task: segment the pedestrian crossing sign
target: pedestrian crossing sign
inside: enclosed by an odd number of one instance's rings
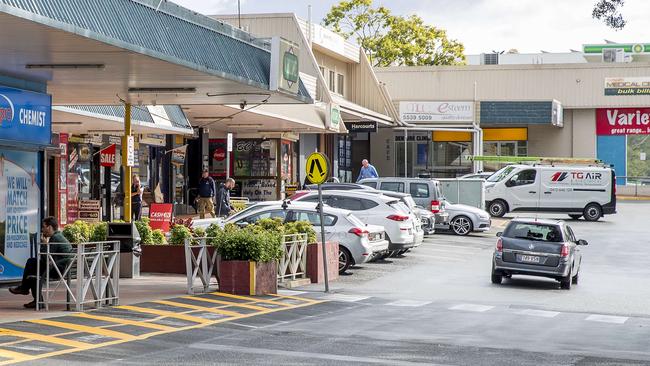
[[[311,183],[319,185],[323,183],[327,180],[329,173],[330,167],[329,162],[327,158],[324,154],[316,152],[311,154],[308,158],[306,162],[305,170],[307,173],[307,178]]]

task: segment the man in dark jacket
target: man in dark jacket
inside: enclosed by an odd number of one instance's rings
[[[229,216],[232,211],[234,211],[230,201],[230,190],[235,187],[235,180],[232,178],[227,178],[224,184],[221,184],[217,193],[217,199],[216,203],[217,207],[217,216],[224,217]]]
[[[41,231],[42,235],[48,242],[41,245],[40,253],[46,253],[49,245],[49,253],[69,253],[73,252],[73,248],[68,241],[58,229],[58,223],[55,217],[48,217],[43,220]],[[35,308],[36,304],[37,291],[40,291],[40,284],[37,284],[37,280],[36,276],[37,270],[37,258],[31,258],[27,260],[24,270],[22,281],[20,285],[9,289],[11,293],[19,295],[28,295],[31,291],[34,301],[23,305],[27,308]],[[55,264],[62,275],[71,259],[71,256],[52,255]],[[46,261],[43,255],[40,262],[40,272],[41,280],[45,279],[46,271]],[[59,274],[56,269],[52,267],[49,274],[51,279],[55,280],[59,278]]]
[[[214,206],[214,202],[213,202],[216,192],[215,185],[215,181],[209,176],[209,172],[206,168],[203,172],[198,184],[197,208],[201,219],[205,219],[205,214],[208,213],[214,218],[215,217]]]

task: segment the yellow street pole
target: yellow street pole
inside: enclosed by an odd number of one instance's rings
[[[127,222],[131,222],[132,213],[131,212],[132,207],[131,187],[132,183],[131,178],[131,172],[132,170],[128,163],[128,141],[131,134],[131,103],[125,103],[124,131],[124,135],[122,141],[122,164],[124,175],[123,185],[124,197],[124,220]]]

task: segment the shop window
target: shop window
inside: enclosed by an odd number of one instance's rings
[[[337,74],[337,78],[336,93],[341,94],[339,95],[344,95],[345,81],[344,75],[340,74]]]
[[[429,196],[429,188],[428,184],[420,183],[411,183],[410,186],[410,193],[413,198],[428,198]]]
[[[400,182],[381,182],[380,186],[380,190],[383,190],[395,192],[404,192],[404,183]]]
[[[277,145],[278,141],[274,140],[248,139],[239,139],[235,142],[234,153],[234,177],[275,177],[277,173]]]
[[[627,135],[627,170],[625,175],[632,177],[646,177],[650,176],[650,136],[646,135]],[[648,185],[648,178],[629,178],[627,183],[634,184],[641,183],[639,184]]]
[[[336,92],[336,74],[334,71],[330,70],[329,72],[328,85],[330,91],[335,92]]]

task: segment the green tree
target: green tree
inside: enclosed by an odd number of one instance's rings
[[[592,13],[592,17],[596,19],[601,20],[608,26],[614,29],[619,30],[623,29],[626,25],[626,21],[620,12],[621,7],[624,5],[624,0],[599,0],[595,5]]]
[[[459,41],[447,39],[446,31],[424,23],[423,19],[417,15],[405,16],[393,15],[390,10],[382,6],[374,7],[372,0],[345,0],[332,7],[323,21],[324,25],[348,39],[354,40],[365,50],[372,65],[382,67],[394,65],[404,66],[435,65],[453,65],[465,63],[464,47]]]

